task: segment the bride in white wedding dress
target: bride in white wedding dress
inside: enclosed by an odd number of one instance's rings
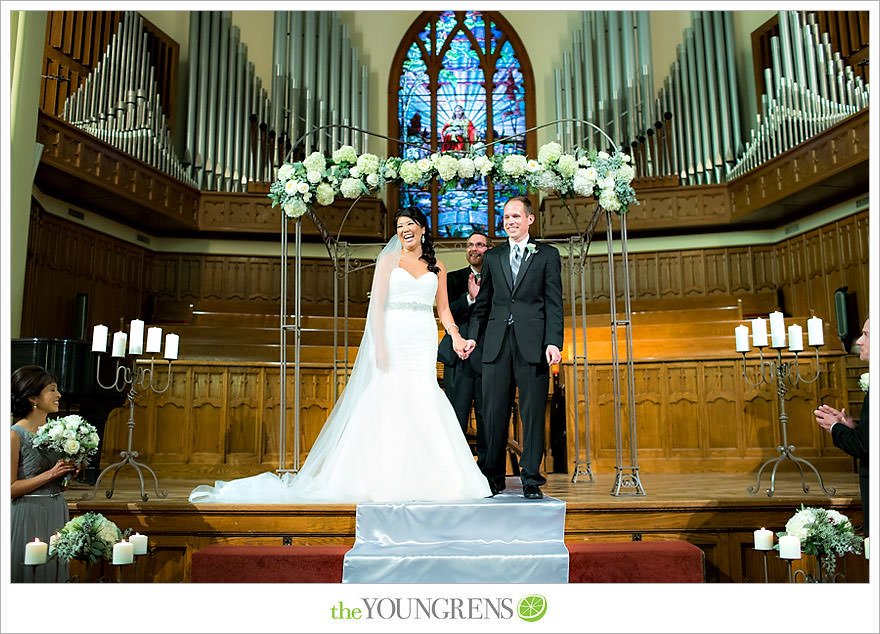
[[[396,212],[397,232],[377,259],[365,331],[350,379],[298,473],[279,476],[270,472],[227,482],[217,481],[214,486],[199,485],[188,496],[192,503],[342,503],[464,500],[491,496],[488,483],[476,465],[448,398],[436,382],[436,365],[438,341],[433,305],[436,298],[438,316],[452,337],[456,352],[466,357],[474,343],[461,339],[448,307],[445,266],[435,258],[426,219],[418,209],[408,208]]]

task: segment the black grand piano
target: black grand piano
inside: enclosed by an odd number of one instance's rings
[[[24,365],[40,365],[53,373],[58,379],[58,386],[62,396],[58,416],[76,413],[95,426],[102,441],[105,424],[110,412],[126,402],[126,393],[100,388],[96,378],[96,368],[97,354],[91,351],[91,343],[82,339],[24,338],[11,340],[11,372]],[[93,485],[100,473],[100,443],[99,449],[79,478],[84,483]],[[115,364],[104,364],[102,368],[101,382],[105,385],[113,384]]]

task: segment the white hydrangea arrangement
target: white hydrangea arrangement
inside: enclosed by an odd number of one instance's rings
[[[861,555],[863,539],[855,534],[852,525],[847,517],[832,509],[806,507],[802,505],[800,510],[788,520],[784,532],[779,532],[776,536],[788,535],[798,537],[803,553],[824,557],[823,564],[829,576],[833,575],[836,567],[836,558],[850,552]]]
[[[75,559],[94,563],[102,559],[110,560],[112,557],[113,545],[119,541],[123,535],[117,525],[99,513],[88,512],[69,520],[60,531],[50,537],[48,555],[66,562]]]
[[[438,153],[416,160],[407,160],[396,157],[382,159],[373,154],[366,153],[359,155],[352,146],[345,145],[334,151],[330,161],[316,151],[301,162],[286,163],[279,168],[277,180],[270,186],[269,197],[290,217],[300,217],[316,204],[325,206],[333,203],[337,197],[352,199],[379,192],[387,183],[413,185],[427,189],[435,178],[439,180],[441,193],[490,178],[497,183],[550,194],[555,193],[564,199],[575,196],[596,198],[604,209],[622,214],[633,204],[638,204],[631,183],[635,175],[629,156],[619,151],[610,156],[607,152],[576,148],[566,153],[559,143],[552,142],[540,147],[536,160],[517,154],[486,155],[484,145],[477,143],[468,155],[460,156],[456,153]]]

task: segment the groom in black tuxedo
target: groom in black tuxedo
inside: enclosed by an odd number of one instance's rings
[[[534,241],[529,237],[529,228],[535,219],[530,200],[522,195],[508,200],[504,207],[503,225],[509,239],[484,255],[480,291],[474,304],[469,333],[482,347],[484,419],[487,439],[486,460],[480,466],[494,495],[505,488],[505,453],[514,386],[519,389],[519,409],[523,427],[522,451],[520,467],[524,498],[535,499],[543,497],[540,487],[547,481],[540,472],[545,426],[545,412],[549,383],[549,365],[560,363],[564,329],[560,255],[554,247]]]
[[[477,456],[479,461],[484,461],[486,443],[482,411],[482,365],[479,352],[475,350],[467,359],[461,360],[453,349],[450,336],[445,334],[439,345],[437,358],[444,363],[444,387],[464,433],[466,434],[472,405],[475,413],[477,433]],[[488,237],[480,232],[474,232],[468,237],[466,255],[469,266],[447,273],[447,293],[451,312],[462,337],[468,340],[469,324],[473,305],[480,290],[480,283],[484,255],[489,245]]]

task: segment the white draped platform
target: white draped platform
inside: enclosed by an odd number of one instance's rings
[[[524,499],[520,489],[509,489],[495,497],[456,502],[389,504],[360,504],[356,511],[356,538],[354,547],[345,554],[342,583],[568,583],[569,554],[564,542],[565,502],[551,497],[535,500]]]

